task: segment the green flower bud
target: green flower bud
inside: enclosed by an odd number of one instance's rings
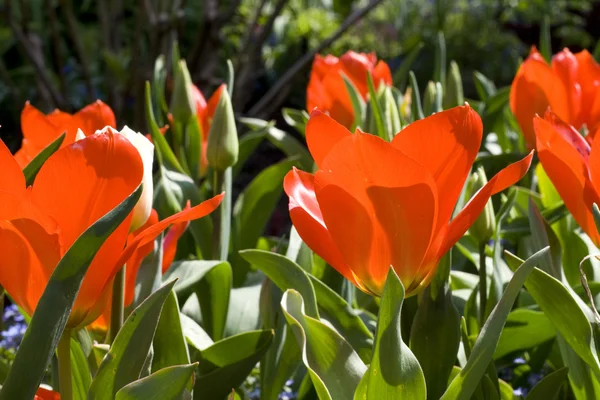
[[[434,111],[434,105],[436,94],[436,86],[433,81],[429,81],[424,94],[423,101],[423,112],[425,117],[431,115]]]
[[[174,72],[174,85],[171,100],[170,111],[174,119],[182,124],[186,124],[196,113],[191,77],[187,68],[185,60],[181,60],[177,63],[177,67]]]
[[[495,228],[495,215],[491,199],[489,199],[480,215],[469,229],[470,234],[480,243],[485,243],[493,236]],[[469,193],[471,197],[475,195],[479,189],[481,189],[487,182],[487,178],[484,169],[480,166],[471,176],[467,184],[467,193]]]
[[[214,114],[209,133],[206,153],[209,166],[221,171],[236,164],[238,159],[238,154],[239,148],[237,131],[231,99],[227,90],[223,90],[217,107]]]
[[[444,109],[448,109],[454,107],[463,105],[464,103],[463,85],[459,67],[455,61],[450,62],[450,69],[446,81],[446,85],[443,102]]]

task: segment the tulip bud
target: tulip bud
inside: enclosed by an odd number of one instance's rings
[[[170,110],[175,120],[186,124],[196,113],[194,95],[192,89],[192,81],[184,59],[177,63],[177,67],[174,72],[174,86],[171,99]]]
[[[223,90],[213,117],[208,138],[206,154],[209,166],[221,171],[236,164],[238,157],[239,148],[237,130],[232,106],[229,94],[227,90]]]
[[[493,236],[495,228],[495,215],[491,199],[489,199],[480,215],[469,229],[470,234],[480,243],[485,243]],[[467,192],[473,197],[487,182],[487,178],[484,169],[480,166],[471,176],[467,184]]]
[[[96,134],[105,134],[109,132],[122,135],[139,151],[143,166],[143,190],[139,200],[135,206],[133,212],[133,217],[131,222],[130,231],[134,231],[146,223],[152,211],[153,193],[153,178],[152,173],[154,153],[154,145],[142,134],[134,131],[125,125],[120,132],[108,126],[103,129],[96,131]],[[77,141],[84,137],[82,132],[77,134]]]
[[[463,85],[459,67],[455,61],[450,62],[450,69],[446,81],[446,85],[443,102],[444,109],[448,109],[454,107],[463,105],[464,103]]]
[[[429,116],[435,112],[434,105],[436,97],[437,92],[435,82],[429,81],[424,94],[423,101],[423,110],[424,116]]]

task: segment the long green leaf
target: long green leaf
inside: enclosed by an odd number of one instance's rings
[[[183,333],[177,297],[172,290],[168,295],[163,307],[155,333],[152,347],[154,351],[152,362],[152,371],[155,372],[167,367],[185,364],[190,364],[190,359],[186,341]]]
[[[51,276],[37,306],[28,328],[21,343],[12,366],[0,392],[0,399],[7,400],[32,398],[43,378],[46,368],[50,361],[65,327],[85,275],[96,253],[107,239],[128,215],[138,201],[142,191],[141,185],[116,207],[89,227],[74,243],[59,262]]]
[[[126,385],[137,380],[146,361],[153,339],[163,305],[176,281],[171,281],[163,286],[147,298],[130,314],[117,335],[108,353],[100,365],[97,373],[92,382],[88,396],[88,400],[106,400],[113,399],[117,392]]]
[[[63,133],[51,143],[47,146],[32,160],[29,163],[23,170],[24,175],[26,180],[26,185],[28,186],[32,185],[39,171],[48,158],[58,150],[63,142],[66,135],[66,133]]]
[[[71,338],[70,351],[72,378],[73,400],[85,400],[92,380],[92,378],[87,359],[80,344],[73,338]]]
[[[413,121],[425,118],[424,116],[421,99],[419,88],[416,78],[415,74],[411,70],[409,73],[410,82],[410,86],[412,91],[411,96],[411,117]]]
[[[441,400],[468,400],[473,395],[493,358],[503,327],[516,298],[530,273],[534,268],[545,256],[550,248],[546,247],[533,255],[519,266],[509,283],[504,293],[482,328],[469,357],[467,363],[458,376],[453,379]]]
[[[284,293],[281,304],[287,321],[291,328],[302,350],[302,360],[309,373],[319,399],[324,400],[345,400],[352,399],[361,377],[366,372],[366,367],[357,354],[341,335],[324,323],[305,314],[302,296],[296,290],[290,289]]]
[[[425,377],[416,357],[402,339],[401,328],[401,313],[405,293],[404,288],[394,269],[390,268],[386,281],[380,307],[374,353],[372,361],[360,385],[367,385],[366,394],[366,399],[378,399],[385,400],[404,399],[425,400],[427,396]]]
[[[187,365],[180,365],[168,367],[160,370],[149,376],[131,383],[125,386],[117,392],[115,400],[179,400],[184,392],[187,383],[192,377],[196,364],[191,364]]]
[[[376,89],[374,86],[373,77],[369,71],[367,74],[367,81],[369,93],[369,101],[371,113],[371,117],[374,118],[376,130],[375,134],[384,140],[389,141],[394,132],[387,132],[385,126],[383,114]]]
[[[174,287],[174,291],[177,295],[179,300],[183,303],[193,293],[199,289],[198,283],[214,268],[218,268],[220,264],[229,264],[225,261],[215,260],[191,260],[189,261],[183,261],[175,262],[166,272],[162,278],[163,282],[167,282],[177,278],[177,281]]]
[[[341,73],[342,77],[348,93],[350,97],[354,114],[353,130],[358,127],[364,127],[364,118],[366,110],[366,106],[365,102],[353,82],[342,72]]]
[[[568,373],[568,368],[561,368],[547,375],[534,386],[527,396],[525,400],[552,400],[558,398],[559,391],[566,381]]]
[[[214,341],[222,339],[224,334],[231,294],[232,282],[232,270],[229,263],[220,263],[208,271],[202,280],[200,280],[196,294],[197,294],[203,319],[203,326]]]

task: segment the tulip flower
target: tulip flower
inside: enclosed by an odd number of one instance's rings
[[[126,262],[126,271],[125,290],[124,305],[128,306],[132,304],[135,296],[135,287],[138,271],[145,257],[149,255],[154,249],[154,242],[150,241],[141,246],[137,247]],[[172,224],[163,240],[161,271],[163,275],[172,264],[175,258],[177,247],[177,242],[189,225],[188,221]],[[94,330],[106,331],[109,327],[111,308],[110,302],[107,302],[100,317],[93,322],[90,327]],[[138,235],[142,233],[147,229],[159,223],[158,214],[153,209],[150,217],[144,226],[129,234],[128,243],[132,243]],[[190,209],[189,202],[185,209],[186,210]]]
[[[576,221],[596,245],[600,247],[600,235],[596,227],[592,211],[593,203],[600,204],[600,140],[594,140],[591,146],[574,127],[568,124],[551,111],[547,111],[543,119],[537,115],[533,120],[538,156],[545,171]]]
[[[532,48],[529,56],[520,67],[512,83],[510,95],[510,107],[520,126],[529,149],[534,148],[536,141],[533,125],[533,119],[536,114],[543,115],[548,107],[562,120],[578,129],[585,125],[592,136],[600,127],[600,66],[586,50],[575,54],[565,49],[553,57],[551,65],[547,63],[536,49]]]
[[[43,387],[39,387],[34,397],[34,400],[60,400],[60,395],[59,393]]]
[[[521,179],[529,168],[533,153],[503,169],[478,191],[455,218],[451,219],[457,201],[479,150],[482,139],[482,121],[473,109],[466,105],[443,111],[413,123],[398,133],[390,144],[376,136],[357,131],[353,134],[331,118],[317,110],[313,111],[306,127],[307,144],[318,168],[316,173],[312,174],[295,169],[287,174],[284,181],[284,188],[288,196],[291,219],[301,238],[311,249],[360,289],[370,294],[381,295],[389,268],[393,267],[406,289],[406,296],[414,295],[424,288],[432,279],[440,259],[462,236],[475,221],[486,205],[490,196],[507,188]]]
[[[67,134],[61,146],[64,147],[74,142],[77,133],[80,128],[85,135],[90,135],[106,126],[116,127],[116,122],[114,114],[110,107],[98,100],[82,109],[75,114],[71,114],[57,110],[49,114],[45,115],[27,101],[21,115],[21,127],[23,135],[22,148],[14,155],[22,169],[47,146],[59,137],[63,133]]]
[[[32,186],[25,189],[25,179],[16,160],[10,153],[4,144],[0,142],[0,163],[3,172],[0,176],[0,253],[5,255],[0,259],[0,283],[14,301],[28,313],[32,315],[52,273],[61,258],[80,235],[96,221],[119,204],[142,184],[144,173],[143,161],[138,151],[126,137],[108,130],[96,133],[60,149],[49,158],[40,169]],[[219,205],[222,195],[166,219],[140,233],[128,244],[127,239],[134,212],[130,214],[108,238],[97,253],[89,267],[67,323],[67,329],[78,329],[94,321],[101,311],[100,305],[112,286],[112,279],[137,248],[151,242],[171,224],[199,218],[213,211]]]
[[[208,139],[213,118],[214,115],[220,100],[221,95],[226,88],[226,84],[221,84],[209,99],[208,103],[198,88],[194,85],[191,86],[196,108],[196,114],[202,130],[202,144],[201,167],[202,174],[206,171],[208,165],[207,154]]]
[[[143,192],[138,202],[135,207],[130,229],[135,230],[145,224],[149,217],[152,210],[153,192],[153,178],[152,173],[154,154],[154,145],[142,134],[136,132],[125,126],[120,132],[108,126],[98,131],[101,134],[106,134],[110,132],[112,135],[119,134],[125,137],[138,151],[142,160],[144,169],[143,182]],[[79,130],[75,140],[80,140],[85,137],[82,131]]]
[[[354,114],[351,99],[341,74],[343,73],[354,85],[362,97],[366,99],[368,93],[367,74],[371,72],[375,86],[378,87],[380,83],[391,86],[392,82],[391,72],[387,64],[382,61],[377,62],[376,54],[357,53],[349,51],[339,58],[329,55],[324,57],[317,54],[314,59],[307,91],[307,110],[312,111],[315,107],[327,113],[338,122],[348,128],[352,126],[354,119]]]

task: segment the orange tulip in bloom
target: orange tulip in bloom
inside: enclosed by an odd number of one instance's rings
[[[545,171],[576,221],[596,245],[600,247],[600,235],[597,230],[592,212],[593,203],[600,205],[600,140],[593,140],[591,147],[576,129],[562,120],[553,112],[547,110],[543,119],[537,115],[533,121],[537,144],[538,156]]]
[[[438,113],[413,123],[404,129],[389,143],[376,136],[358,131],[353,134],[326,115],[316,110],[312,113],[306,129],[307,144],[319,170],[314,175],[294,169],[285,177],[284,188],[290,199],[289,206],[291,219],[299,234],[308,246],[359,288],[368,293],[381,295],[389,268],[393,267],[405,286],[407,296],[416,294],[431,281],[441,257],[460,239],[481,213],[491,195],[500,192],[520,180],[529,168],[533,153],[502,170],[477,192],[460,213],[451,221],[453,211],[482,142],[482,122],[476,112],[467,105]]]
[[[387,64],[382,61],[377,62],[376,54],[357,53],[349,51],[339,58],[331,55],[324,56],[317,54],[313,62],[310,79],[307,90],[307,110],[312,111],[315,107],[327,113],[340,124],[350,128],[354,121],[354,114],[350,97],[341,74],[342,72],[354,85],[365,100],[368,93],[367,74],[371,72],[376,89],[381,82],[388,86],[392,84],[391,72]]]
[[[62,148],[74,142],[78,129],[82,130],[85,135],[90,135],[107,126],[116,127],[116,122],[114,114],[110,107],[98,100],[82,109],[75,114],[71,114],[58,110],[46,115],[27,102],[21,114],[21,126],[23,134],[22,148],[14,155],[22,169],[47,146],[59,137],[63,133],[67,134],[62,144]]]
[[[92,224],[120,203],[142,183],[144,168],[139,152],[125,136],[107,130],[86,137],[57,151],[43,165],[31,187],[25,188],[25,179],[18,164],[4,144],[0,143],[0,237],[0,283],[15,302],[31,315],[34,311],[49,279],[58,262],[79,236]],[[95,320],[101,311],[102,300],[106,297],[114,276],[136,249],[152,241],[171,224],[199,218],[213,211],[219,205],[222,195],[161,221],[138,234],[135,239],[127,243],[133,211],[108,238],[95,256],[84,279],[67,324],[67,328],[79,328]]]
[[[134,301],[137,274],[143,260],[147,256],[154,250],[154,241],[148,241],[143,245],[138,246],[126,262],[125,294],[124,305],[128,306]],[[189,225],[188,221],[184,220],[183,222],[174,223],[168,231],[163,240],[161,272],[164,274],[174,261],[177,249],[177,242]],[[91,324],[91,328],[102,331],[106,331],[109,327],[111,304],[107,300],[102,315]],[[158,214],[153,209],[150,217],[144,226],[129,234],[127,242],[132,244],[138,236],[151,227],[159,224]],[[190,209],[189,202],[184,211]]]
[[[513,81],[510,94],[510,106],[523,132],[528,148],[534,148],[536,141],[533,125],[533,118],[536,114],[543,115],[548,107],[562,120],[579,129],[585,124],[592,136],[600,126],[600,66],[586,50],[574,55],[567,48],[553,56],[551,65],[548,65],[539,52],[533,47],[529,56],[520,67]]]

